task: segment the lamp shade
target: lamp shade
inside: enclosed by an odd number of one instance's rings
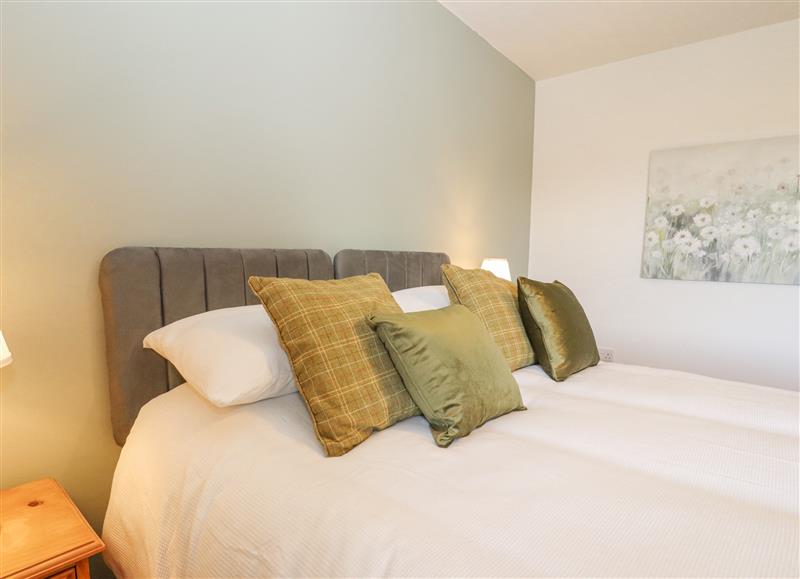
[[[504,258],[485,258],[482,263],[481,268],[482,269],[489,271],[497,277],[511,281],[510,269],[508,260]]]
[[[0,368],[4,367],[11,363],[13,359],[10,351],[3,336],[2,331],[0,331]]]

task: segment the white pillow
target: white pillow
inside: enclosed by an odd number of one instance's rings
[[[171,362],[186,380],[204,397],[218,407],[250,403],[287,394],[298,390],[290,362],[280,343],[276,328],[262,306],[254,305],[219,309],[184,318],[154,331],[144,337],[143,346],[152,349]]]
[[[434,286],[425,286],[410,288],[393,292],[392,295],[398,304],[405,313],[438,309],[449,306],[450,302],[448,294],[444,285],[438,285]]]

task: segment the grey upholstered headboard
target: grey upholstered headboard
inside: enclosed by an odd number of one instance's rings
[[[248,276],[255,275],[315,279],[330,279],[334,277],[334,266],[328,254],[321,250],[163,248],[152,247],[123,247],[109,252],[101,261],[99,277],[104,316],[112,423],[115,440],[123,445],[141,407],[151,399],[182,383],[182,378],[175,369],[156,353],[142,347],[143,338],[153,330],[180,319],[209,310],[259,303],[247,285]],[[382,275],[392,290],[440,283],[439,267],[450,260],[445,254],[435,253],[346,250],[336,255],[336,279],[375,271]]]
[[[448,255],[444,253],[345,249],[336,254],[334,260],[334,269],[336,279],[374,272],[381,274],[391,291],[427,285],[441,285],[441,265],[451,263]]]

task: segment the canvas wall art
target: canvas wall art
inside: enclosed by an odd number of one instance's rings
[[[650,158],[647,207],[641,270],[642,277],[663,279],[784,284],[800,284],[800,255],[797,250],[800,239],[800,169],[798,136],[784,137],[653,151]]]

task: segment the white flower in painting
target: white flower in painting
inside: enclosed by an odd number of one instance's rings
[[[712,225],[708,225],[700,231],[700,237],[707,241],[711,241],[715,240],[719,238],[720,232],[718,228]]]
[[[678,245],[677,247],[677,251],[682,254],[687,255],[691,254],[700,257],[706,254],[701,248],[701,241],[695,238],[691,238],[685,242]]]
[[[762,211],[758,209],[752,209],[747,212],[746,217],[747,220],[752,221],[758,220],[762,215]]]
[[[740,184],[735,187],[734,190],[736,194],[743,194],[745,191],[745,186]]]
[[[719,227],[719,231],[721,235],[727,235],[731,234],[733,230],[733,226],[729,224],[723,224]]]
[[[705,256],[707,252],[701,248],[701,244],[700,240],[696,239],[688,245],[691,250],[691,254],[696,257],[700,258]]]
[[[779,220],[781,224],[790,229],[796,230],[800,229],[800,215],[794,214],[796,215],[787,214],[781,216]]]
[[[753,237],[740,237],[734,242],[732,250],[738,256],[744,258],[749,258],[759,253],[761,249],[759,242]]]
[[[695,224],[699,227],[704,227],[709,225],[713,222],[711,216],[707,213],[699,213],[694,216],[693,220]]]
[[[788,186],[786,183],[782,183],[778,185],[776,189],[778,193],[783,193],[781,194],[788,192]]]
[[[764,221],[768,224],[774,224],[778,222],[779,220],[778,216],[774,214],[768,214],[764,219]]]
[[[668,225],[668,221],[666,217],[662,215],[656,217],[653,222],[654,226],[659,229],[665,229]]]
[[[767,230],[767,238],[774,240],[780,239],[783,235],[783,229],[777,226],[776,227],[772,227]]]
[[[711,207],[715,204],[715,200],[712,198],[708,197],[704,197],[699,200],[699,204],[701,208],[707,209]]]
[[[685,210],[684,206],[680,204],[677,204],[670,206],[669,211],[670,215],[674,217],[677,217],[683,214]]]
[[[652,247],[658,244],[660,240],[660,238],[657,232],[651,230],[646,232],[645,238],[645,242],[648,247]]]
[[[673,240],[674,243],[679,246],[689,243],[694,237],[688,230],[684,229],[679,231],[674,235]]]
[[[786,237],[782,242],[781,246],[786,252],[791,253],[798,252],[799,245],[798,242],[798,237],[794,235]]]
[[[733,227],[733,232],[738,235],[748,235],[752,232],[753,228],[751,224],[744,221],[738,221]]]
[[[734,205],[730,205],[723,210],[722,214],[724,218],[731,220],[736,219],[739,215],[742,209],[740,206]]]
[[[776,201],[771,203],[770,210],[774,213],[779,214],[786,213],[788,209],[788,204],[783,201]]]
[[[651,258],[656,259],[660,259],[664,256],[660,250],[652,250],[650,254]]]
[[[665,239],[661,244],[663,249],[667,251],[669,251],[673,250],[675,246],[675,242],[671,239]]]

